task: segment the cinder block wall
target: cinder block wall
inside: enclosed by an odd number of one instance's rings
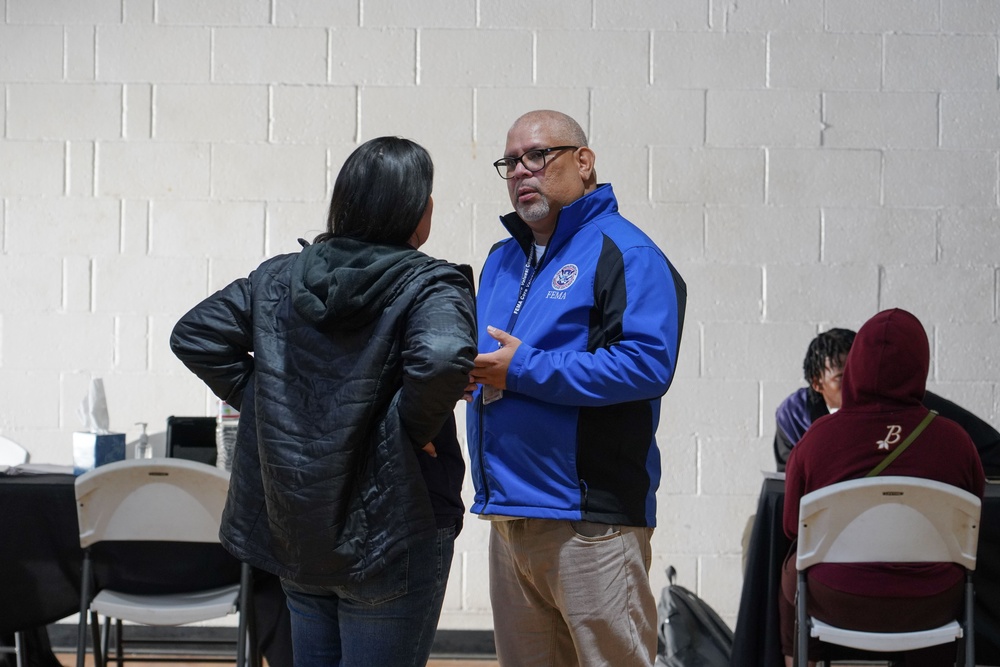
[[[590,136],[601,180],[614,183],[623,211],[657,240],[686,277],[691,295],[680,363],[659,434],[664,466],[653,582],[658,591],[667,564],[733,623],[741,587],[740,536],[772,457],[773,409],[801,383],[801,358],[812,335],[831,326],[857,327],[881,308],[906,307],[923,319],[932,344],[931,388],[1000,424],[1000,270],[998,37],[1000,8],[996,0],[676,0],[419,0],[0,0],[0,199],[0,433],[26,444],[36,462],[68,463],[77,410],[92,376],[105,379],[112,427],[136,438],[140,420],[162,431],[167,416],[213,414],[213,398],[170,354],[166,339],[175,319],[204,296],[322,229],[328,191],[342,160],[360,142],[382,134],[405,135],[427,146],[437,163],[434,228],[428,252],[478,267],[501,231],[496,216],[509,210],[505,187],[489,164],[502,154],[506,128],[519,113],[538,107],[560,108],[578,118]],[[486,529],[471,517],[460,540],[442,627],[491,628],[486,577]]]

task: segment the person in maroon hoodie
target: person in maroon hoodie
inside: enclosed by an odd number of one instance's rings
[[[844,365],[842,408],[836,413],[817,419],[792,451],[787,464],[783,522],[784,532],[794,541],[797,535],[800,500],[805,494],[838,482],[864,477],[913,431],[929,412],[921,403],[929,367],[929,348],[926,334],[919,320],[906,310],[892,309],[875,314],[859,331]],[[961,566],[951,563],[840,564],[815,564],[809,571],[809,613],[819,619],[849,629],[890,632],[925,629],[941,625],[955,618],[961,605],[964,576]],[[881,474],[928,478],[958,487],[983,498],[985,482],[982,464],[971,438],[957,423],[939,416]],[[794,640],[796,571],[794,547],[784,565],[779,603],[783,651],[790,666]],[[906,653],[903,665],[934,667],[954,664],[954,643]],[[810,646],[810,660],[818,659],[817,646]]]

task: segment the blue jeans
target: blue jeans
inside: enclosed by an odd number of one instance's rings
[[[454,551],[455,527],[437,530],[437,536],[415,544],[391,566],[378,575],[361,583],[331,587],[328,594],[305,593],[289,582],[283,581],[291,622],[294,667],[358,667],[372,665],[385,665],[422,667],[427,663],[436,631]]]

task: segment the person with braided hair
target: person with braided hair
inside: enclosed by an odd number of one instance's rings
[[[807,386],[799,389],[784,400],[776,412],[777,426],[774,441],[774,452],[778,471],[783,471],[792,448],[802,437],[814,420],[837,411],[841,403],[841,385],[844,363],[855,337],[855,332],[849,329],[835,328],[817,335],[809,344],[803,364],[803,371]]]
[[[809,344],[803,363],[803,371],[807,386],[796,390],[783,401],[776,411],[776,428],[773,447],[777,470],[782,472],[793,448],[802,438],[812,423],[821,417],[835,413],[842,405],[842,383],[844,364],[856,336],[853,330],[842,328],[833,328],[816,336]],[[924,406],[957,423],[968,433],[978,450],[987,475],[993,477],[1000,475],[1000,432],[971,412],[949,400],[927,390],[922,401]]]

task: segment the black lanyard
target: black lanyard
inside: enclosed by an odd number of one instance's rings
[[[528,292],[540,266],[542,258],[544,258],[545,253],[543,252],[542,257],[536,258],[536,245],[532,243],[531,250],[524,267],[520,283],[518,298],[505,331],[510,334],[513,327],[525,302]]]

